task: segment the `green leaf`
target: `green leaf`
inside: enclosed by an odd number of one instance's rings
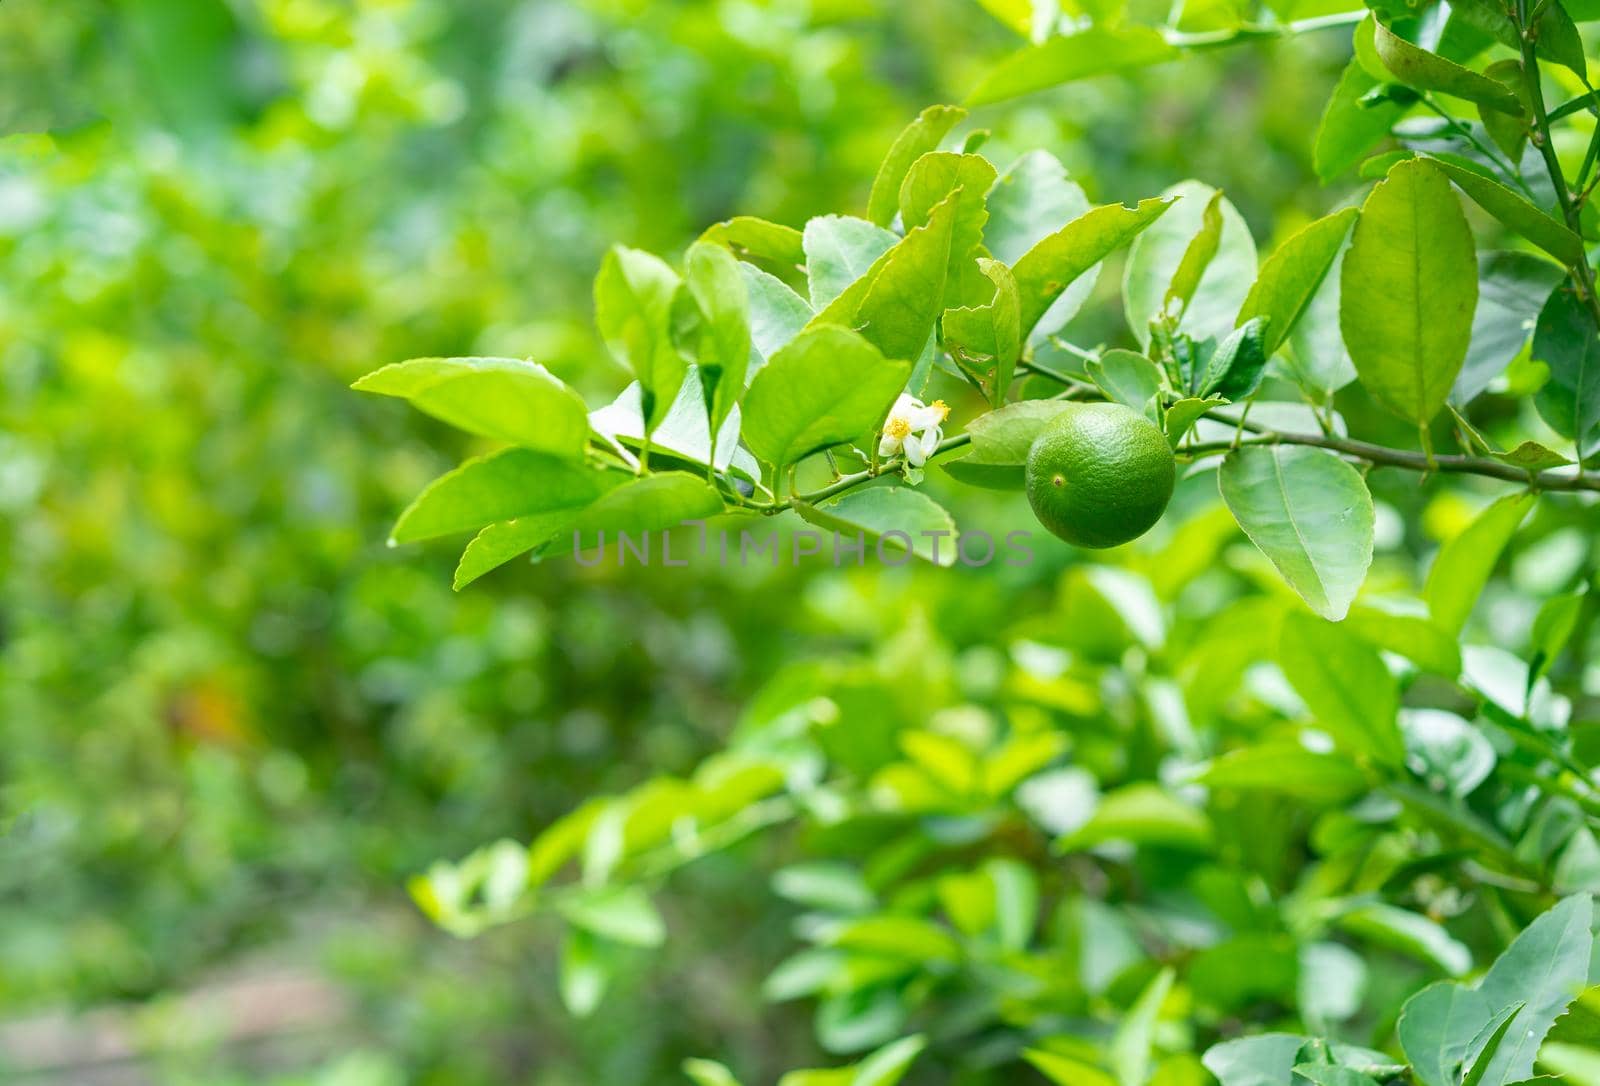
[[[747,288],[740,265],[724,247],[698,241],[689,247],[685,259],[685,283],[702,320],[695,351],[709,417],[709,433],[718,435],[745,388],[745,377],[751,350]]]
[[[1149,343],[1150,324],[1161,315],[1168,290],[1194,239],[1203,232],[1206,213],[1218,190],[1192,179],[1167,189],[1161,196],[1177,200],[1177,205],[1132,244],[1124,274],[1124,307],[1129,326],[1142,346]],[[1207,262],[1177,328],[1199,341],[1210,337],[1223,338],[1235,325],[1235,317],[1257,273],[1257,253],[1248,227],[1233,204],[1224,197],[1217,204],[1223,221],[1215,255]]]
[[[1135,209],[1112,203],[1093,209],[1037,243],[1014,266],[1022,309],[1022,326],[1025,331],[1031,330],[1072,283],[1109,254],[1126,245],[1163,215],[1174,201],[1168,197],[1141,200]]]
[[[578,510],[592,503],[624,477],[616,473],[601,471],[561,458],[522,449],[508,449],[486,457],[470,460],[428,485],[399,517],[391,535],[391,543],[406,543],[453,533],[475,530],[493,522],[540,513]]]
[[[1108,399],[1144,413],[1162,387],[1162,377],[1159,368],[1149,358],[1131,351],[1115,348],[1103,352],[1098,359],[1089,361],[1086,365],[1087,374]]]
[[[771,879],[774,891],[786,899],[812,908],[841,913],[859,913],[869,911],[877,905],[876,897],[859,871],[844,864],[820,863],[793,864],[776,872]]]
[[[1061,848],[1083,850],[1108,841],[1127,841],[1137,845],[1153,845],[1202,852],[1211,850],[1214,837],[1212,825],[1204,812],[1180,800],[1154,783],[1136,782],[1112,791],[1103,796],[1087,823],[1058,843]]]
[[[648,429],[653,429],[663,418],[683,380],[686,363],[671,339],[671,312],[680,277],[665,262],[649,253],[614,245],[604,259],[594,287],[596,325],[615,358],[632,371],[641,385],[643,410]]]
[[[1321,616],[1334,622],[1343,618],[1361,585],[1373,554],[1374,508],[1364,480],[1357,470],[1330,452],[1312,447],[1282,446],[1246,446],[1229,453],[1218,474],[1222,498],[1247,535],[1272,562],[1290,586]]]
[[[796,268],[805,262],[801,232],[789,226],[770,222],[753,216],[739,216],[713,225],[702,233],[699,240],[725,246],[739,257],[760,260],[785,268]]]
[[[1499,1051],[1502,1042],[1515,1017],[1526,1004],[1520,1002],[1500,1010],[1487,1029],[1488,1034],[1481,1045],[1474,1043],[1469,1052],[1475,1051],[1464,1071],[1462,1086],[1481,1086]]]
[[[716,451],[713,459],[709,422],[699,367],[691,365],[686,370],[684,381],[651,437],[651,454],[669,454],[700,465],[714,465],[718,471],[732,470],[754,480],[759,477],[759,469],[749,454],[736,446],[740,420],[737,406],[730,406],[728,417],[718,430]],[[611,403],[591,413],[588,420],[592,429],[615,443],[640,448],[645,437],[639,383],[633,382]]]
[[[1177,448],[1179,444],[1196,422],[1210,411],[1224,404],[1224,398],[1217,396],[1205,398],[1188,397],[1175,402],[1166,409],[1164,416],[1164,423],[1169,443],[1173,448]]]
[[[1577,628],[1587,590],[1581,592],[1551,597],[1541,607],[1535,618],[1530,635],[1530,647],[1532,658],[1529,663],[1529,686],[1537,679],[1561,653]]]
[[[1348,911],[1338,918],[1339,926],[1350,933],[1432,964],[1451,976],[1461,975],[1471,970],[1472,958],[1470,950],[1434,921],[1425,916],[1383,903],[1374,903]]]
[[[1423,989],[1404,1004],[1397,1030],[1401,1046],[1413,1064],[1413,1074],[1422,1086],[1457,1086],[1459,1071],[1503,1008],[1522,1003],[1482,1075],[1482,1082],[1497,1084],[1518,1082],[1531,1076],[1538,1047],[1563,1011],[1586,984],[1594,940],[1590,930],[1593,908],[1589,894],[1578,894],[1564,900],[1532,922],[1497,959],[1475,987],[1445,981]]]
[[[1284,1033],[1266,1033],[1222,1042],[1209,1048],[1202,1057],[1203,1064],[1218,1080],[1222,1086],[1291,1086],[1292,1069],[1307,1038]]]
[[[994,285],[994,298],[985,305],[946,309],[942,319],[943,344],[958,367],[987,391],[992,403],[1002,403],[1010,386],[1022,348],[1020,303],[1016,281],[1010,269],[1001,261],[979,258],[979,269]]]
[[[752,353],[746,376],[747,384],[758,370],[775,352],[793,339],[814,316],[812,308],[793,290],[780,280],[746,263],[741,266],[747,288],[749,319],[752,343]]]
[[[1552,60],[1567,67],[1582,79],[1587,78],[1583,44],[1577,27],[1558,0],[1542,6],[1535,38],[1536,54],[1542,58]],[[1489,35],[1512,50],[1520,50],[1520,36],[1508,8],[1495,0],[1459,0],[1451,6],[1452,16]]]
[[[1069,1056],[1039,1049],[1027,1049],[1022,1052],[1023,1058],[1050,1081],[1058,1086],[1119,1086],[1118,1080],[1097,1067]]]
[[[1221,396],[1233,403],[1250,397],[1260,386],[1268,356],[1265,346],[1268,318],[1255,317],[1233,331],[1217,348],[1208,361],[1198,392],[1201,397]]]
[[[954,198],[955,204],[949,249],[945,294],[948,301],[966,301],[958,296],[957,285],[962,281],[963,267],[969,267],[975,252],[981,244],[988,215],[984,198],[996,179],[995,167],[981,155],[931,151],[917,160],[908,171],[900,193],[902,223],[909,230],[927,223],[937,207]]]
[[[1307,705],[1317,723],[1343,749],[1396,769],[1404,765],[1406,749],[1398,726],[1399,688],[1377,652],[1343,625],[1337,625],[1309,615],[1291,613],[1285,617],[1279,643],[1279,663],[1287,679]]]
[[[1190,241],[1169,284],[1163,303],[1163,311],[1171,314],[1176,318],[1181,318],[1199,285],[1200,280],[1218,252],[1223,226],[1221,207],[1222,194],[1218,189],[1205,204],[1200,230]]]
[[[1461,663],[1459,649],[1454,635],[1441,629],[1427,617],[1393,613],[1368,606],[1356,605],[1347,616],[1343,624],[1374,646],[1410,660],[1423,670],[1453,679],[1460,675]]]
[[[1145,1086],[1151,1070],[1154,1028],[1161,1009],[1173,985],[1174,971],[1169,967],[1164,969],[1151,980],[1117,1028],[1109,1047],[1109,1062],[1121,1086]]]
[[[956,106],[931,106],[921,112],[917,118],[898,135],[876,174],[869,197],[867,218],[876,225],[888,227],[898,210],[901,185],[912,164],[924,154],[936,150],[943,139],[966,115],[966,110]]]
[[[796,504],[796,511],[808,522],[852,538],[861,534],[870,548],[882,541],[947,568],[956,562],[956,527],[949,513],[933,499],[910,487],[878,486],[849,491],[840,497],[813,505],[802,502]]]
[[[685,1075],[697,1086],[741,1086],[739,1081],[728,1068],[721,1064],[710,1060],[691,1058],[683,1061],[681,1067]]]
[[[1330,1064],[1300,1064],[1293,1067],[1293,1074],[1298,1078],[1302,1078],[1318,1086],[1377,1086],[1376,1080],[1371,1077],[1353,1069]]]
[[[583,458],[589,434],[586,405],[580,396],[538,364],[509,358],[420,358],[386,366],[357,380],[353,389],[406,399],[419,410],[465,431],[556,456]]]
[[[1551,377],[1534,398],[1540,416],[1556,433],[1575,441],[1580,457],[1586,456],[1600,440],[1600,336],[1591,310],[1564,284],[1552,292],[1539,315],[1533,338],[1533,358],[1548,365]]]
[[[870,270],[874,263],[899,240],[896,235],[871,222],[847,216],[830,215],[809,219],[804,234],[805,259],[811,304],[814,309],[825,307]]]
[[[1430,155],[1428,160],[1433,162],[1471,199],[1508,228],[1552,255],[1569,268],[1585,260],[1584,244],[1581,238],[1560,222],[1499,182],[1455,163]]]
[[[872,268],[814,317],[808,326],[839,325],[855,329],[889,359],[914,360],[920,356],[941,311],[954,224],[960,195],[952,195],[935,209],[926,223],[913,229],[875,263]]]
[[[1262,348],[1269,358],[1284,343],[1310,305],[1343,247],[1358,212],[1355,208],[1346,208],[1311,223],[1290,237],[1266,260],[1240,309],[1235,324],[1241,326],[1253,318],[1262,317],[1267,319]]]
[[[913,1035],[893,1042],[876,1051],[856,1065],[853,1076],[848,1080],[848,1086],[893,1086],[901,1080],[926,1047],[926,1039],[921,1035]]]
[[[1533,505],[1534,495],[1529,492],[1519,492],[1502,497],[1479,514],[1468,527],[1442,547],[1427,576],[1424,591],[1430,614],[1438,626],[1459,636],[1502,553]]]
[[[1482,106],[1477,106],[1479,119],[1491,139],[1505,154],[1510,162],[1521,162],[1531,133],[1531,117],[1525,115],[1518,117]],[[1504,84],[1516,94],[1527,111],[1528,101],[1524,86],[1522,65],[1519,58],[1507,58],[1487,65],[1483,74]],[[1452,15],[1463,9],[1452,6]]]
[[[1361,100],[1380,84],[1362,65],[1358,59],[1352,59],[1346,66],[1322,115],[1314,142],[1313,161],[1318,178],[1326,183],[1344,174],[1361,161],[1375,144],[1389,136],[1391,128],[1405,112],[1404,107],[1390,101],[1364,106]]]
[[[1012,266],[1039,242],[1089,211],[1091,206],[1081,187],[1070,179],[1064,165],[1048,152],[1036,150],[1020,156],[991,186],[986,201],[989,217],[984,233],[983,242],[995,259]]]
[[[1284,372],[1314,404],[1329,406],[1335,393],[1356,380],[1356,372],[1345,348],[1339,323],[1340,283],[1343,259],[1348,247],[1348,238],[1291,330],[1280,354]]]
[[[1420,778],[1432,789],[1463,799],[1478,787],[1493,770],[1497,759],[1493,746],[1482,732],[1456,714],[1444,710],[1420,708],[1406,710],[1401,717],[1409,761]]]
[[[843,328],[813,325],[776,353],[757,374],[747,392],[743,407],[743,434],[754,455],[779,470],[809,454],[872,432],[882,423],[910,374],[910,362],[886,358],[862,336]]]
[[[558,898],[556,908],[569,923],[600,938],[629,945],[648,948],[659,947],[665,941],[666,931],[664,923],[648,896],[641,888],[631,886],[587,890],[576,896]]]
[[[1157,64],[1180,54],[1158,31],[1143,27],[1114,28],[1091,26],[1068,35],[1057,36],[1013,54],[991,69],[968,98],[968,105],[975,106],[988,104],[1061,84],[1104,74]]]
[[[1525,252],[1488,252],[1479,254],[1479,299],[1472,323],[1471,341],[1461,370],[1450,393],[1451,402],[1464,405],[1490,385],[1522,351],[1542,306],[1565,276],[1559,267],[1536,254]]]
[[[1020,861],[995,857],[985,862],[981,871],[993,888],[996,938],[1002,947],[1014,951],[1023,951],[1031,940],[1039,919],[1039,892],[1038,879],[1033,869]]]
[[[562,1003],[570,1014],[580,1019],[589,1017],[598,1007],[612,979],[613,972],[612,965],[594,938],[585,930],[573,929],[568,934],[563,946],[560,962],[559,987]]]
[[[1386,69],[1401,82],[1415,89],[1436,91],[1471,101],[1503,113],[1518,115],[1522,113],[1521,101],[1505,85],[1419,47],[1396,35],[1380,22],[1374,26],[1374,43],[1377,54]]]
[[[1023,470],[1029,448],[1046,425],[1071,406],[1067,402],[1056,400],[1022,400],[973,419],[966,428],[972,439],[972,452],[961,459],[942,463],[943,468],[954,477],[969,484],[1000,489],[1020,489],[1023,485]]]
[[[1514,450],[1489,453],[1493,458],[1509,465],[1534,473],[1572,464],[1572,460],[1535,441],[1523,441]]]
[[[722,511],[721,497],[700,478],[680,472],[661,472],[635,480],[614,472],[607,477],[607,488],[616,488],[589,506],[545,511],[485,526],[466,547],[456,568],[453,586],[457,591],[505,563],[538,547],[548,554],[567,553],[571,548],[571,535],[558,539],[563,533],[628,532],[632,534],[674,527],[686,520],[700,519]]]
[[[1341,271],[1341,325],[1347,349],[1364,386],[1377,402],[1404,418],[1424,426],[1441,407],[1460,370],[1467,351],[1472,316],[1477,300],[1477,271],[1471,231],[1448,181],[1433,163],[1417,159],[1398,163],[1366,199]]]
[[[1312,805],[1335,805],[1345,803],[1368,790],[1365,774],[1350,760],[1340,755],[1314,752],[1294,741],[1284,741],[1237,749],[1213,760],[1199,777],[1199,781],[1212,788],[1276,793],[1296,798]]]

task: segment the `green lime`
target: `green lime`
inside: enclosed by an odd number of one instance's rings
[[[1153,422],[1126,406],[1110,403],[1073,404],[1047,426],[1031,445],[1026,462],[1025,489],[1034,514],[1043,525],[1060,538],[1080,547],[1103,548],[1121,545],[1145,533],[1161,517],[1172,495],[1175,479],[1175,459],[1165,436]]]

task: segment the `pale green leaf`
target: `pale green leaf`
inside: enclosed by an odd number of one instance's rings
[[[1437,626],[1458,635],[1464,627],[1504,549],[1532,507],[1534,496],[1531,492],[1518,492],[1502,497],[1479,514],[1468,527],[1442,547],[1429,572],[1424,591],[1430,614]]]
[[[937,149],[942,140],[966,115],[966,110],[952,106],[930,106],[898,135],[876,174],[869,197],[867,219],[880,226],[889,226],[898,210],[901,185],[912,164],[924,154]]]
[[[1376,650],[1342,624],[1336,624],[1308,615],[1292,612],[1285,617],[1279,643],[1279,663],[1287,679],[1307,705],[1319,727],[1328,733],[1342,749],[1394,768],[1403,767],[1406,749],[1398,726],[1399,688]]]
[[[814,309],[825,307],[870,270],[874,263],[899,240],[896,235],[871,222],[847,216],[829,215],[811,219],[806,225],[804,233],[805,258],[811,305]]]
[[[652,429],[663,419],[677,389],[681,386],[686,364],[671,338],[671,310],[680,279],[670,266],[652,254],[615,245],[606,255],[593,287],[597,327],[615,358],[632,371],[640,383],[646,425]]]
[[[1190,179],[1169,188],[1161,195],[1177,205],[1132,243],[1124,273],[1124,307],[1129,326],[1142,346],[1149,342],[1151,322],[1161,315],[1169,288],[1194,238],[1203,232],[1206,210],[1218,191],[1214,187]],[[1248,227],[1234,205],[1224,197],[1216,205],[1223,219],[1215,254],[1207,262],[1177,327],[1197,340],[1224,337],[1235,325],[1235,318],[1258,272],[1256,249]]]
[[[1169,197],[1141,200],[1135,209],[1114,203],[1095,208],[1040,241],[1015,263],[1014,269],[1022,307],[1022,328],[1031,330],[1072,283],[1112,252],[1127,244],[1163,216],[1174,201]]]
[[[1346,345],[1363,385],[1379,404],[1420,426],[1429,422],[1443,404],[1465,359],[1477,296],[1477,269],[1471,231],[1449,183],[1434,164],[1415,158],[1397,164],[1366,199],[1341,271],[1341,325]]]
[[[1342,249],[1358,210],[1347,208],[1310,223],[1290,237],[1262,263],[1260,271],[1237,315],[1236,324],[1241,326],[1253,318],[1268,318],[1262,348],[1269,357],[1286,341],[1319,290]]]
[[[909,362],[886,358],[862,336],[841,327],[813,325],[772,356],[752,381],[743,406],[743,433],[753,453],[778,470],[813,452],[871,433],[882,423],[910,374]]]
[[[881,486],[858,489],[819,504],[797,503],[796,510],[805,520],[849,539],[864,538],[867,549],[886,543],[891,550],[908,551],[940,566],[952,566],[956,561],[956,527],[949,513],[933,499],[910,487]]]
[[[408,399],[417,409],[462,430],[538,451],[576,459],[583,456],[589,433],[586,406],[580,396],[538,364],[509,358],[420,358],[387,366],[363,377],[352,386],[356,390]]]
[[[546,454],[515,448],[469,461],[431,483],[400,516],[391,534],[391,542],[404,543],[482,528],[486,524],[534,514],[578,510],[590,504],[625,477]]]
[[[1314,611],[1332,621],[1342,620],[1362,583],[1372,559],[1374,520],[1373,502],[1360,472],[1330,452],[1314,448],[1280,445],[1243,447],[1228,454],[1218,474],[1222,497],[1245,532]]]

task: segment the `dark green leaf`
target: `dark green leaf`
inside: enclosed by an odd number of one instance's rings
[[[1232,402],[1244,401],[1259,388],[1267,362],[1267,352],[1264,344],[1269,318],[1254,317],[1232,332],[1217,348],[1208,361],[1198,392],[1201,397],[1220,396]]]
[[[1533,358],[1549,366],[1550,378],[1534,399],[1540,415],[1559,435],[1574,440],[1580,455],[1585,457],[1600,441],[1600,338],[1591,309],[1565,284],[1552,292],[1539,315],[1533,338]]]

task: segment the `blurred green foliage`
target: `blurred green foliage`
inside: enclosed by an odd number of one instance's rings
[[[1161,747],[1126,683],[1153,651],[1168,677],[1200,681],[1250,661],[1225,652],[1276,600],[1269,576],[1217,512],[1209,481],[1179,493],[1184,525],[1150,544],[1172,564],[1148,566],[1173,625],[1163,648],[1132,647],[1093,578],[1056,552],[1024,571],[732,571],[693,577],[522,563],[456,595],[446,548],[384,549],[392,516],[421,485],[477,446],[438,425],[346,390],[355,376],[399,358],[436,354],[532,356],[596,399],[625,383],[592,332],[589,282],[612,241],[668,252],[735,212],[787,222],[863,206],[880,155],[918,108],[966,92],[1014,39],[976,4],[632,0],[175,0],[57,5],[7,0],[0,13],[0,819],[0,1016],[129,1003],[142,1067],[159,1082],[347,1086],[670,1082],[685,1056],[720,1053],[753,1075],[820,1061],[806,1008],[758,1005],[754,992],[789,946],[789,921],[760,874],[790,854],[789,840],[758,840],[689,868],[674,884],[665,951],[626,958],[605,1014],[576,1023],[558,1006],[554,925],[539,920],[456,943],[416,914],[403,885],[434,861],[503,837],[527,840],[588,797],[694,769],[783,665],[823,655],[862,669],[904,717],[977,727],[963,709],[1020,682],[1031,720],[1075,733],[1076,758],[1108,782],[1159,773]],[[1148,194],[1190,175],[1227,189],[1265,251],[1343,196],[1316,185],[1309,129],[1349,52],[1338,32],[1192,56],[1155,72],[1076,85],[980,114],[996,157],[1044,146],[1101,202]],[[181,992],[264,959],[323,975],[348,996],[348,1011],[298,1050],[257,1052],[228,1047],[182,1013]],[[1542,504],[1477,617],[1520,653],[1541,595],[1575,588],[1593,568],[1593,507]],[[1423,561],[1491,492],[1375,476],[1384,536],[1372,591],[1415,596]],[[1592,720],[1593,593],[1574,642],[1550,676]],[[966,495],[953,502],[998,524],[1026,514],[1013,499]],[[1127,339],[1113,306],[1082,317],[1084,341]],[[1262,723],[1279,693],[1267,678],[1229,720]],[[1070,666],[1030,648],[1063,625],[1076,631]],[[1094,990],[1095,1013],[1125,1010],[1138,991]],[[1526,411],[1510,396],[1487,403],[1485,427]],[[1271,874],[1289,847],[1263,838],[1253,859]],[[1451,914],[1450,887],[1412,904]],[[1505,941],[1469,917],[1480,952]],[[1402,433],[1355,400],[1347,415]]]

